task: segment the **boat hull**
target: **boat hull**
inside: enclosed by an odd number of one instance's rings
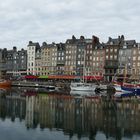
[[[140,95],[140,87],[126,87],[122,86],[122,91],[128,93],[133,93],[135,95]]]
[[[90,87],[92,88],[86,87],[71,87],[71,90],[76,91],[95,91],[95,87]]]
[[[70,89],[74,91],[95,91],[96,86],[92,84],[76,83],[71,83]]]
[[[10,87],[11,85],[11,81],[1,81],[0,84],[0,88],[6,87]]]

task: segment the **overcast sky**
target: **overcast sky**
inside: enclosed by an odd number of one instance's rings
[[[137,42],[140,42],[140,0],[21,0],[4,0],[0,2],[0,49],[5,47],[9,49],[16,45],[19,48],[26,48],[29,40],[42,44],[43,41],[47,41],[49,43],[54,42],[58,43],[59,42],[64,42],[74,34],[78,39],[81,34],[88,38],[91,38],[92,35],[95,35],[99,37],[101,42],[107,42],[109,36],[114,38],[119,35],[124,34],[126,39],[136,39]]]

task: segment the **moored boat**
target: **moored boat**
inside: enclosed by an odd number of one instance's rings
[[[131,93],[135,95],[140,95],[140,85],[138,84],[136,84],[124,83],[121,88],[122,88],[122,91],[126,93]]]
[[[11,81],[5,80],[0,80],[0,85],[1,89],[3,87],[10,87],[11,85]]]
[[[57,88],[55,86],[49,85],[44,87],[47,89],[50,90],[55,90]]]
[[[87,83],[71,83],[70,88],[72,89],[70,90],[79,91],[95,91],[96,85]]]

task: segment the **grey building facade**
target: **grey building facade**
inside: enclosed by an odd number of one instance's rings
[[[60,44],[56,44],[57,48],[57,63],[56,70],[56,74],[60,75],[64,75],[64,71],[65,61],[65,44],[63,43],[58,43]]]
[[[17,50],[16,46],[15,48],[14,46],[12,50],[8,50],[7,52],[6,61],[6,70],[7,72],[5,73],[9,76],[13,76],[26,75],[27,65],[27,51],[23,49],[22,49],[18,51]]]
[[[7,53],[7,49],[0,49],[0,78],[4,79],[3,78],[5,79],[6,77],[6,59]]]

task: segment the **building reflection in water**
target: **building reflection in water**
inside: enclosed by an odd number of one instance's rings
[[[61,95],[53,94],[35,93],[30,91],[22,96],[20,96],[24,94],[10,95],[0,96],[0,116],[3,121],[6,118],[11,118],[11,122],[12,121],[16,120],[14,119],[19,117],[20,121],[25,120],[25,124],[28,129],[40,127],[42,129],[48,128],[52,131],[55,130],[65,132],[63,133],[72,137],[75,135],[80,139],[82,137],[87,137],[94,140],[98,132],[105,134],[106,138],[112,137],[119,140],[123,137],[127,137],[132,138],[134,134],[140,134],[140,126],[139,122],[140,114],[140,103],[136,102],[105,102],[98,98],[77,98],[73,96]]]

